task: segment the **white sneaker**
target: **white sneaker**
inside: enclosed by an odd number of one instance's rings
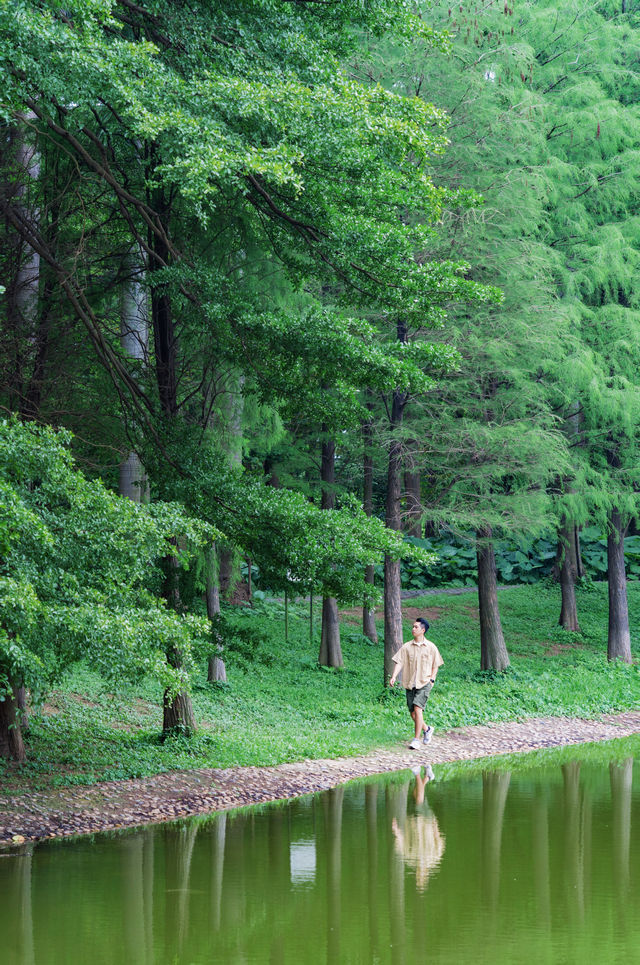
[[[430,764],[427,764],[425,770],[426,775],[426,779],[429,781],[433,780],[435,776],[432,768]]]
[[[425,729],[423,736],[423,740],[422,738],[424,744],[428,744],[431,740],[434,730],[432,726],[427,726],[426,731]]]
[[[421,774],[421,770],[422,770],[421,766],[413,766],[411,769],[414,775],[418,776]]]
[[[418,738],[414,738],[410,743],[409,745],[409,749],[420,749],[421,743],[419,739]]]

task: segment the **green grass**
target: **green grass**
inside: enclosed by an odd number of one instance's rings
[[[0,780],[5,794],[24,787],[56,786],[148,775],[181,768],[277,764],[285,761],[361,754],[411,736],[403,690],[382,691],[382,645],[371,645],[353,623],[342,623],[342,641],[345,669],[329,670],[317,667],[317,642],[310,646],[307,607],[291,608],[289,642],[285,645],[281,607],[260,605],[239,615],[241,638],[248,642],[227,655],[228,685],[207,685],[204,670],[194,682],[193,701],[200,728],[193,739],[176,738],[160,743],[161,693],[153,684],[114,687],[83,667],[76,667],[48,699],[49,713],[34,713],[28,743],[28,763],[21,766],[0,764]],[[578,592],[582,634],[567,634],[556,627],[560,603],[558,587],[542,585],[510,588],[499,596],[504,631],[513,666],[503,675],[479,671],[479,635],[476,593],[431,595],[406,601],[406,608],[440,611],[427,635],[438,645],[445,661],[428,707],[428,719],[437,729],[547,715],[590,717],[640,707],[640,673],[636,665],[608,664],[606,657],[607,615],[606,583]],[[640,627],[640,584],[629,584],[631,627]],[[407,617],[405,638],[410,638],[411,617]]]

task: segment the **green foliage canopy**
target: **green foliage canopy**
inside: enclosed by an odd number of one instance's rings
[[[36,697],[72,662],[82,657],[109,678],[134,678],[149,674],[174,691],[184,686],[186,669],[179,671],[168,664],[165,653],[169,646],[178,646],[184,654],[187,669],[193,644],[208,637],[208,622],[169,610],[158,596],[162,574],[158,562],[168,554],[176,555],[185,566],[195,547],[216,534],[210,527],[188,518],[180,506],[167,504],[144,507],[110,493],[101,482],[89,480],[75,468],[68,449],[69,434],[5,419],[0,424],[0,696],[6,694],[10,679],[24,682]]]

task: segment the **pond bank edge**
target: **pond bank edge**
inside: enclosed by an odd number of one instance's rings
[[[601,742],[640,734],[640,711],[629,711],[621,714],[607,714],[596,720],[572,718],[539,718],[466,727],[437,734],[431,743],[414,752],[403,743],[354,758],[308,760],[269,767],[246,767],[177,771],[149,777],[18,795],[0,800],[0,847],[142,826],[279,800],[284,800],[329,789],[347,781],[405,769],[422,762],[434,765],[585,743]]]

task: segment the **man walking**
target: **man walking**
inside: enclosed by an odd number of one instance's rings
[[[435,644],[425,638],[425,634],[430,625],[425,618],[417,618],[412,627],[413,639],[404,644],[393,656],[393,660],[396,665],[390,680],[390,686],[394,687],[397,678],[401,673],[406,692],[407,705],[415,726],[415,737],[408,746],[412,749],[420,749],[421,737],[424,745],[430,742],[433,732],[433,727],[426,725],[423,716],[429,694],[434,683],[439,668],[444,662]]]

